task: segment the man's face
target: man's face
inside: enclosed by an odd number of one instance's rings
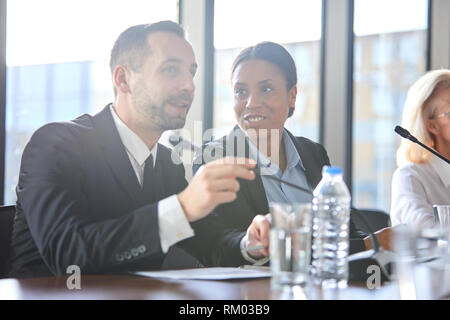
[[[150,48],[150,54],[146,59],[140,71],[136,72],[131,72],[132,76],[130,82],[132,104],[135,111],[142,120],[162,130],[169,130],[181,128],[184,126],[187,114],[193,100],[195,88],[193,80],[197,69],[197,65],[192,47],[185,39],[173,33],[167,32],[156,32],[149,35],[147,42]]]

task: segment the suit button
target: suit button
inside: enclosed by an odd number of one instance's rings
[[[131,253],[133,257],[135,257],[139,256],[140,253],[139,252],[138,248],[133,248],[132,250],[131,248]]]
[[[116,254],[115,258],[117,259],[115,260],[121,262],[124,261],[124,256],[121,254]]]
[[[132,254],[128,251],[126,251],[123,253],[123,257],[124,256],[126,260],[130,260],[132,258]]]
[[[146,246],[144,245],[142,245],[138,247],[138,251],[142,254],[142,253],[146,252]]]

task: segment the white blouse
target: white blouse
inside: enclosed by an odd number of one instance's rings
[[[433,156],[428,163],[420,164],[410,163],[397,169],[394,173],[392,181],[392,194],[390,215],[393,226],[400,224],[408,224],[420,227],[428,227],[434,225],[433,205],[450,205],[450,165],[438,158]]]

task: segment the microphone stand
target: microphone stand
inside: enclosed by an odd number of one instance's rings
[[[281,179],[272,175],[261,175],[261,169],[258,167],[256,167],[251,170],[257,175],[263,176],[265,177],[276,181],[297,189],[312,195],[312,191],[308,189],[304,188],[300,186],[287,181]]]

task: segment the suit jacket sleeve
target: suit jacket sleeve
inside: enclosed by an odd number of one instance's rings
[[[242,221],[234,214],[243,210],[251,212],[253,210],[248,207],[247,201],[239,201],[241,192],[238,192],[238,199],[233,202],[220,205],[213,210],[208,216],[193,224],[197,241],[203,241],[201,247],[203,248],[201,257],[197,253],[197,258],[201,260],[206,266],[216,266],[233,267],[250,263],[242,257],[240,250],[240,241],[246,233],[246,231],[252,220],[246,221]],[[193,169],[193,176],[197,172],[201,165],[205,164],[203,158],[194,162]],[[205,239],[207,239],[207,245],[205,245]]]
[[[140,247],[140,256],[136,259],[157,257],[161,259],[161,249],[159,237],[157,213],[157,203],[146,205],[116,219],[95,221],[95,213],[88,217],[89,210],[87,198],[82,189],[85,176],[83,151],[74,128],[60,124],[50,124],[39,129],[32,137],[23,154],[20,178],[17,189],[17,194],[33,238],[40,253],[49,269],[55,274],[64,274],[68,265],[78,265],[83,273],[103,272],[131,262],[120,258],[120,254]]]

